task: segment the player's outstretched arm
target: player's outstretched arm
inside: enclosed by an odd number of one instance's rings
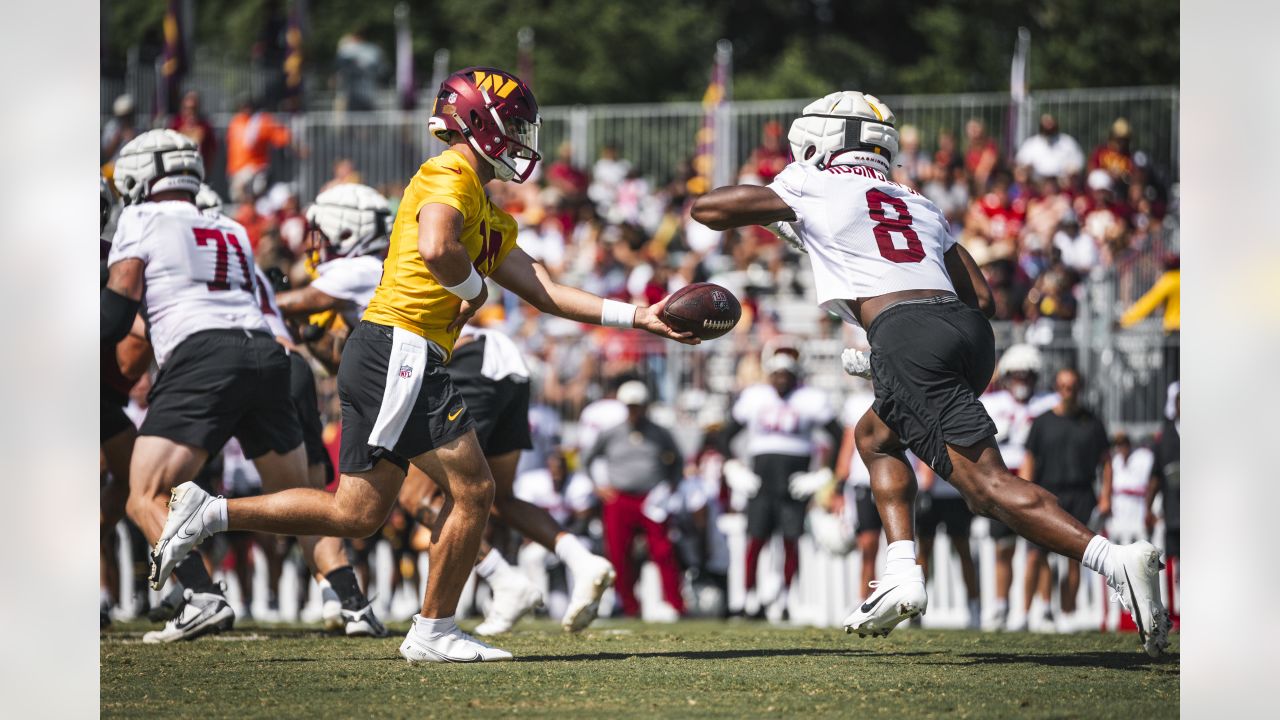
[[[687,344],[699,344],[699,339],[687,332],[677,332],[661,320],[660,315],[666,299],[651,307],[638,307],[604,299],[589,292],[559,284],[552,280],[543,265],[535,261],[521,249],[515,247],[492,274],[492,278],[502,286],[514,292],[531,305],[543,312],[583,323],[643,329],[653,334]]]
[[[778,194],[766,187],[750,185],[733,185],[716,189],[700,197],[694,203],[690,213],[694,220],[714,230],[721,230],[750,225],[766,226],[779,222],[793,222],[797,220],[794,210],[786,204]]]
[[[285,317],[292,318],[323,312],[334,309],[342,302],[313,287],[306,287],[285,291],[276,295],[277,304],[281,312]]]

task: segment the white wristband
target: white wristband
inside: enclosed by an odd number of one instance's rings
[[[634,319],[638,306],[604,298],[602,308],[601,325],[607,327],[634,328]]]
[[[469,301],[474,299],[480,295],[484,288],[484,282],[473,265],[470,269],[470,275],[460,284],[453,286],[441,286],[447,291],[465,301]]]

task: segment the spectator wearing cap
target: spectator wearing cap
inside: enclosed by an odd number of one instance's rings
[[[647,540],[649,557],[658,568],[666,601],[678,613],[683,614],[685,608],[681,590],[681,575],[668,532],[665,502],[682,477],[683,459],[672,434],[648,418],[649,391],[642,381],[634,380],[621,384],[616,399],[627,407],[627,419],[623,423],[601,432],[583,460],[584,467],[590,467],[597,458],[604,460],[603,477],[596,490],[601,499],[606,552],[617,573],[616,590],[625,616],[638,617],[641,609],[634,590],[642,563],[633,556],[632,543],[637,532],[643,532]]]
[[[1071,136],[1061,132],[1054,117],[1047,113],[1041,116],[1039,123],[1039,132],[1023,141],[1016,154],[1017,165],[1028,167],[1036,178],[1056,178],[1063,179],[1080,172],[1085,164],[1083,153],[1077,141]]]
[[[1122,117],[1113,121],[1107,141],[1093,150],[1087,166],[1090,171],[1101,169],[1106,171],[1116,182],[1127,183],[1134,167],[1134,160],[1130,145],[1130,126],[1127,120]]]

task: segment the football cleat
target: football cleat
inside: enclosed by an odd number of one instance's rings
[[[419,623],[422,619],[420,615],[414,615],[413,625],[399,649],[400,654],[410,663],[458,663],[508,661],[513,659],[511,653],[488,645],[472,637],[453,624],[450,630],[431,633],[419,631]]]
[[[215,533],[204,520],[204,511],[215,499],[193,482],[186,482],[172,489],[168,517],[161,536],[150,554],[150,571],[149,582],[152,589],[159,590],[177,565],[196,545]]]
[[[161,598],[159,603],[148,610],[147,617],[152,622],[165,622],[172,619],[185,602],[184,597],[183,587],[176,582],[170,584],[169,589]]]
[[[363,607],[356,610],[340,609],[340,616],[344,624],[346,635],[350,637],[369,637],[380,638],[385,637],[389,634],[386,628],[375,615],[372,602],[368,601]]]
[[[180,607],[174,618],[167,622],[163,629],[147,632],[143,637],[143,642],[151,644],[191,640],[206,634],[230,630],[233,626],[235,618],[234,612],[224,596],[217,593],[197,593],[187,588],[183,593],[184,604]]]
[[[1172,626],[1169,615],[1161,600],[1159,574],[1164,565],[1161,561],[1159,550],[1148,542],[1140,541],[1132,544],[1112,547],[1112,562],[1115,569],[1111,584],[1114,591],[1113,599],[1119,599],[1123,606],[1129,611],[1138,630],[1143,649],[1152,657],[1160,657],[1168,647],[1168,634]]]
[[[846,633],[857,633],[861,637],[885,637],[901,622],[925,614],[928,602],[921,566],[915,565],[909,572],[893,575],[887,575],[881,580],[869,584],[875,591],[843,621]]]
[[[514,577],[506,579],[500,586],[491,586],[493,590],[493,599],[482,623],[476,627],[475,634],[482,636],[489,636],[509,632],[521,617],[543,604],[542,594],[524,576],[517,573],[508,573]]]
[[[574,586],[570,601],[562,620],[562,626],[566,632],[578,632],[590,625],[598,615],[600,600],[604,592],[615,583],[616,573],[611,563],[604,558],[593,555],[589,561],[580,562],[577,567],[571,568],[574,579]]]
[[[328,632],[336,632],[345,628],[347,623],[343,615],[342,603],[337,593],[327,581],[320,582],[321,596],[321,612],[324,628]]]

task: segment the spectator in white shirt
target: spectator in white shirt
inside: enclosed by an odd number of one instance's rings
[[[1062,178],[1079,173],[1084,166],[1084,158],[1081,148],[1075,139],[1061,132],[1054,117],[1047,113],[1040,116],[1039,133],[1024,140],[1016,154],[1017,165],[1028,166],[1035,176]]]

